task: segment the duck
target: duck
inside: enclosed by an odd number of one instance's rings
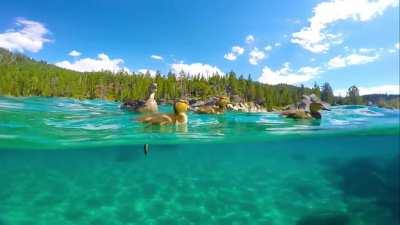
[[[175,103],[173,107],[174,113],[165,114],[161,113],[156,113],[142,116],[137,119],[137,121],[148,124],[155,125],[178,125],[187,124],[188,120],[187,114],[185,113],[189,110],[189,105],[188,101],[184,100],[180,100]]]
[[[309,104],[309,111],[305,109],[301,108],[296,109],[292,109],[281,112],[281,115],[283,115],[287,117],[287,118],[300,119],[313,119],[311,118],[317,119],[321,119],[322,117],[321,113],[319,112],[321,109],[324,110],[329,110],[329,109],[325,107],[322,103],[318,102],[313,102]]]
[[[142,113],[154,113],[158,111],[158,107],[157,103],[155,99],[155,94],[157,90],[157,83],[153,83],[149,86],[148,91],[148,96],[147,100],[130,100],[123,103],[120,108],[135,112]]]
[[[206,105],[200,106],[196,109],[194,111],[195,113],[202,114],[223,114],[226,108],[230,101],[228,97],[224,96],[220,96],[217,101],[215,105]]]

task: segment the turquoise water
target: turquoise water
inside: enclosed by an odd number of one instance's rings
[[[333,107],[331,112],[324,112],[322,121],[297,121],[286,119],[275,113],[248,114],[244,113],[228,113],[224,115],[210,116],[189,114],[189,124],[185,127],[147,127],[135,122],[136,114],[120,110],[117,103],[94,100],[81,101],[61,98],[20,98],[0,97],[0,224],[195,224],[224,224],[313,225],[330,224],[371,225],[398,224],[399,220],[399,111],[372,107],[356,106]],[[150,145],[147,157],[142,153],[145,142]],[[161,106],[162,111],[169,111],[171,106]]]

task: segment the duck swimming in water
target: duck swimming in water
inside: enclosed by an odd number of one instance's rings
[[[322,117],[320,112],[318,112],[322,109],[323,110],[330,110],[321,103],[317,102],[313,102],[309,104],[309,112],[308,110],[299,108],[300,109],[294,109],[288,110],[281,112],[281,115],[283,115],[289,118],[300,119],[310,119],[314,118],[317,119],[321,119]]]
[[[147,100],[131,100],[124,102],[121,106],[122,109],[126,109],[130,111],[142,113],[153,113],[158,111],[158,107],[157,103],[155,99],[155,94],[157,90],[157,83],[153,83],[149,86],[148,91],[148,96]]]
[[[226,108],[230,101],[228,97],[224,96],[220,96],[217,101],[215,105],[206,105],[200,106],[196,109],[194,111],[195,113],[202,114],[223,114]]]
[[[185,100],[180,100],[175,103],[173,107],[174,111],[174,113],[166,114],[152,114],[143,116],[138,118],[137,121],[144,123],[155,125],[168,125],[177,124],[175,125],[183,124],[187,124],[188,120],[187,114],[186,113],[189,108],[189,103]]]

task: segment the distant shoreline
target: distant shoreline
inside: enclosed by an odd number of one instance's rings
[[[299,102],[303,95],[314,94],[322,100],[332,105],[376,105],[388,108],[400,108],[400,96],[376,94],[377,95],[360,96],[358,88],[354,85],[349,88],[346,97],[334,96],[332,87],[326,82],[321,86],[316,83],[311,87],[289,85],[285,84],[269,85],[252,80],[251,75],[246,76],[237,74],[233,70],[223,75],[216,74],[206,78],[200,75],[196,76],[190,76],[186,74],[175,74],[171,72],[163,75],[158,72],[153,77],[148,73],[127,73],[123,71],[115,73],[109,71],[91,72],[79,72],[61,68],[43,61],[37,61],[18,53],[13,53],[5,49],[0,48],[0,95],[11,96],[17,96],[65,97],[76,99],[102,99],[123,102],[129,100],[146,99],[147,89],[151,83],[157,83],[156,101],[172,101],[181,97],[204,100],[219,96],[229,96],[237,102],[247,103],[251,102],[264,108],[270,112],[275,108],[282,108]]]
[[[122,103],[124,102],[116,99],[111,100],[103,98],[77,98],[65,96],[50,96],[30,95],[24,96],[4,95],[0,94],[0,99],[1,97],[10,98],[32,98],[36,97],[43,98],[63,98],[77,100],[81,101],[84,100],[96,100],[114,102]],[[172,105],[175,101],[179,99],[180,98],[175,98],[177,99],[158,99],[156,100],[159,105]],[[375,106],[380,108],[395,109],[400,109],[399,107],[394,107],[389,105],[371,104],[358,104],[361,106],[369,105],[371,106]],[[275,112],[283,110],[290,105],[286,105],[288,106],[271,106],[274,108],[271,110],[267,110],[265,107],[264,109],[269,112]],[[396,99],[400,99],[400,95],[384,95],[382,96],[387,96],[396,100]],[[353,104],[334,104],[331,106],[351,106],[355,104]],[[372,95],[364,95],[363,98],[371,96]],[[381,94],[373,94],[376,95],[381,96]],[[194,98],[188,98],[191,99],[196,99]],[[248,102],[242,102],[245,103],[250,103]]]

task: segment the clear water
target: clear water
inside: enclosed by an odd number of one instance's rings
[[[120,110],[117,103],[94,100],[81,101],[61,98],[18,98],[0,97],[0,224],[203,224],[225,224],[310,225],[333,224],[384,225],[399,224],[399,161],[400,157],[399,124],[399,111],[372,107],[356,106],[333,107],[332,111],[324,112],[322,121],[297,121],[286,119],[274,113],[247,114],[243,113],[228,113],[224,115],[212,116],[189,114],[189,124],[185,127],[147,127],[135,122],[136,114]],[[150,150],[146,157],[143,153],[143,143],[149,144]],[[162,111],[169,111],[171,106],[162,106]]]

